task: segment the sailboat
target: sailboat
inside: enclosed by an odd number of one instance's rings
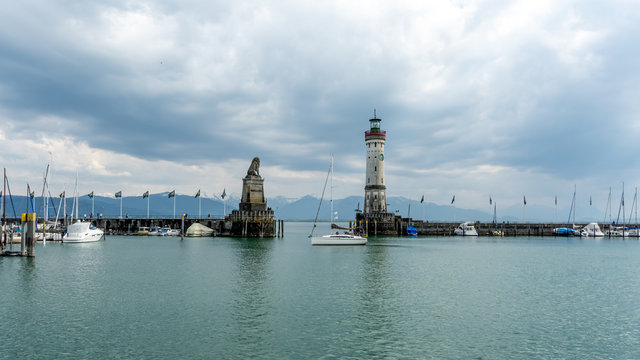
[[[575,209],[576,191],[575,184],[574,187],[574,191],[568,219],[566,227],[555,228],[553,231],[554,234],[558,236],[571,236],[579,235],[581,234],[574,229],[575,226],[570,228],[569,224],[571,221],[573,214],[573,224],[575,224]]]
[[[72,219],[75,211],[75,217],[78,221],[72,224],[67,227],[67,231],[62,240],[65,243],[80,243],[95,242],[101,240],[104,234],[103,230],[96,227],[90,222],[82,221],[78,218],[78,209],[79,205],[78,196],[78,180],[76,175],[75,196],[72,211]]]
[[[367,238],[353,233],[353,230],[348,228],[340,227],[333,223],[334,217],[333,207],[332,188],[333,164],[333,156],[331,156],[331,164],[323,190],[316,216],[310,236],[312,245],[365,245],[367,242]],[[322,236],[313,236],[313,233],[316,227],[318,216],[322,203],[328,179],[331,179],[330,190],[330,207],[331,231],[336,230],[346,230],[342,233],[337,231],[334,233]]]

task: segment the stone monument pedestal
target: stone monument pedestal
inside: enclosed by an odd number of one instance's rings
[[[242,197],[239,206],[239,210],[233,210],[227,219],[232,222],[231,235],[239,237],[275,237],[275,231],[274,213],[267,205],[264,194],[264,180],[259,174],[259,168],[260,162],[258,157],[254,158],[245,178],[243,178],[243,184]]]

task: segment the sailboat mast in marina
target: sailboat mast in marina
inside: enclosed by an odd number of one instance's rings
[[[312,245],[364,245],[368,242],[366,238],[353,233],[352,229],[339,227],[333,223],[334,218],[333,205],[332,179],[333,175],[333,156],[332,154],[330,168],[325,183],[316,215],[310,236]],[[336,233],[322,236],[313,236],[326,188],[328,180],[330,180],[330,216],[331,232],[335,229],[347,230],[340,234],[338,230]]]

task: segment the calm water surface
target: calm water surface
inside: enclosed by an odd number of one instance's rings
[[[39,244],[35,259],[0,258],[0,335],[0,359],[212,358],[327,359],[392,358],[481,359],[640,359],[640,244],[639,240],[540,238],[372,238],[365,247],[312,247],[308,241],[309,223],[287,223],[285,239],[177,238],[110,236],[106,241],[90,244]]]

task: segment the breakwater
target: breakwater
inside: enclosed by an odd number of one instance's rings
[[[193,223],[199,223],[213,229],[216,236],[259,237],[281,237],[284,233],[284,221],[280,220],[274,220],[264,221],[264,219],[237,219],[228,217],[224,219],[206,218],[185,218],[183,223],[182,218],[116,218],[82,219],[90,222],[95,226],[103,230],[108,235],[120,235],[135,234],[143,227],[167,227],[180,230],[183,234]],[[6,218],[7,225],[20,224],[22,219],[11,218]]]
[[[506,236],[558,236],[552,231],[556,228],[567,227],[567,224],[551,223],[500,223],[496,224],[481,222],[475,222],[474,226],[479,236],[492,236],[493,230],[499,230]],[[454,235],[454,231],[460,224],[460,222],[430,222],[403,218],[397,220],[394,225],[394,233],[399,236],[406,235],[408,226],[413,226],[417,231],[419,236],[450,236]],[[377,227],[373,224],[368,224],[368,236],[387,235],[391,234],[388,232],[378,231]],[[576,228],[581,228],[587,225],[585,223],[575,223]],[[600,225],[603,232],[609,229],[609,225]]]

